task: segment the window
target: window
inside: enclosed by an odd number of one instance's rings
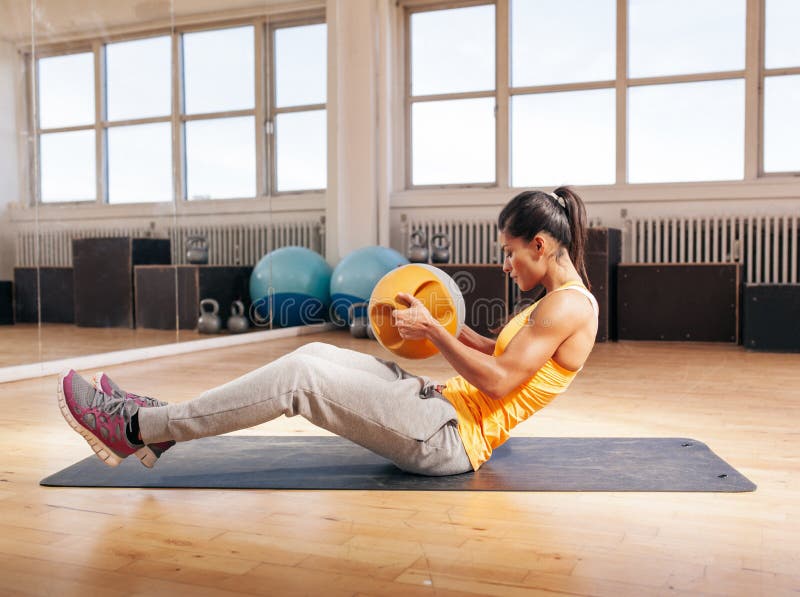
[[[188,199],[206,199],[252,197],[256,195],[255,108],[255,59],[254,26],[225,29],[183,34],[184,86],[183,117],[191,117],[185,124],[186,163],[186,194]]]
[[[800,4],[795,0],[765,0],[765,39],[763,97],[763,172],[768,173],[800,172],[800,109],[800,44],[798,44],[797,27],[800,22]]]
[[[42,202],[91,201],[96,199],[96,148],[94,78],[94,55],[90,51],[72,54],[42,58],[37,61],[38,121],[40,168],[40,193]]]
[[[627,113],[628,155],[627,170],[630,183],[736,180],[744,177],[744,85],[746,0],[705,0],[702,4],[689,0],[629,0],[628,31],[629,80]],[[686,75],[706,74],[710,80],[697,82]]]
[[[593,185],[739,180],[745,177],[745,120],[754,118],[745,104],[747,0],[563,0],[555,3],[536,0],[498,0],[490,4],[442,2],[422,9],[412,2],[407,9],[406,118],[407,187],[482,184],[517,187],[566,184]],[[800,92],[800,50],[794,25],[800,17],[798,3],[793,0],[764,0],[774,40],[767,33],[765,97],[765,169],[783,171],[800,159],[800,151],[789,149],[798,135],[797,97]]]
[[[408,116],[411,122],[411,185],[492,184],[496,181],[495,158],[495,5],[480,5],[460,8],[410,13],[410,91]]]
[[[744,84],[742,79],[641,86],[630,88],[628,112],[629,136],[628,152],[629,183],[742,179],[743,175],[744,145]]]
[[[628,32],[629,77],[635,78],[742,70],[745,65],[745,0],[643,0],[628,0]]]
[[[255,167],[254,122],[253,116],[196,120],[187,122],[185,127],[186,143],[187,195],[189,199],[206,199],[232,197],[246,197],[255,195]]]
[[[549,3],[526,0],[512,0],[510,7],[511,29],[511,86],[510,95],[511,185],[515,187],[569,184],[612,184],[615,179],[616,158],[615,151],[616,118],[614,82],[616,67],[616,10],[614,0],[569,0]],[[596,82],[601,82],[603,88],[597,89]]]
[[[557,2],[533,2],[529,0],[512,0],[510,8],[511,26],[511,59],[512,87],[519,87],[614,80],[616,71],[616,0],[564,0]]]
[[[273,29],[275,88],[271,118],[274,124],[274,145],[275,162],[274,191],[279,192],[319,189],[325,189],[327,178],[327,28],[323,23],[305,26],[284,27]]]
[[[541,185],[558,186],[564,184],[613,184],[615,175],[615,94],[613,89],[573,91],[512,96],[511,114],[512,128],[511,163],[512,185],[518,187]]]
[[[122,203],[171,201],[173,197],[171,116],[172,112],[171,79],[171,39],[168,35],[107,44],[105,48],[107,129],[106,134],[108,169],[108,203]]]
[[[240,25],[217,28],[198,26],[171,34],[107,42],[85,41],[85,50],[36,59],[36,125],[39,153],[39,202],[93,201],[112,204],[204,199],[253,198],[276,193],[325,189],[327,178],[327,36],[325,23],[286,21],[291,15],[278,18],[256,18]],[[100,98],[95,98],[95,89],[103,90]],[[104,65],[96,73],[95,64]]]
[[[95,131],[92,129],[40,134],[41,195],[43,202],[76,201],[94,200],[96,194],[95,155]]]

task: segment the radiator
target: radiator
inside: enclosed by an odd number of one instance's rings
[[[188,236],[202,235],[207,238],[209,246],[209,264],[220,265],[253,265],[266,253],[276,248],[293,245],[306,247],[324,255],[324,223],[318,219],[288,222],[277,222],[267,225],[211,225],[184,227],[170,227],[165,230],[154,230],[147,228],[134,228],[47,229],[18,231],[16,239],[16,250],[15,265],[19,267],[34,267],[37,263],[43,266],[72,266],[72,239],[95,237],[168,237],[171,241],[173,264],[185,264],[185,241]]]
[[[625,226],[628,237],[625,260],[634,263],[742,263],[744,271],[744,278],[747,283],[796,284],[800,275],[798,268],[798,260],[800,217],[793,215],[778,216],[733,216],[694,218],[642,218],[625,220]]]
[[[426,219],[416,220],[409,218],[404,221],[402,233],[406,253],[410,245],[410,235],[421,231],[426,237],[426,246],[430,246],[432,236],[438,233],[444,233],[450,241],[450,262],[465,264],[498,264],[502,261],[500,248],[497,242],[497,227],[496,220],[490,219],[453,220],[449,219],[434,220]]]
[[[173,228],[168,231],[171,240],[173,263],[185,264],[185,244],[187,237],[197,235],[203,236],[207,239],[209,247],[209,265],[254,265],[268,252],[281,247],[290,246],[303,246],[324,255],[324,225],[320,219],[303,221],[273,223],[267,226],[262,225],[202,226]]]
[[[450,251],[450,263],[463,264],[502,264],[502,253],[498,240],[497,219],[431,219],[423,218],[415,219],[404,216],[403,227],[401,232],[406,252],[411,244],[410,236],[418,230],[425,235],[427,246],[430,247],[432,236],[438,233],[444,233],[451,242]],[[602,223],[596,219],[589,219],[589,226],[598,226]]]

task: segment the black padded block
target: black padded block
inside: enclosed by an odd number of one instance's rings
[[[74,308],[73,295],[74,289],[73,268],[65,267],[43,267],[39,268],[31,267],[17,267],[14,271],[15,278],[14,289],[15,319],[17,323],[35,323],[39,322],[38,309],[38,301],[41,300],[42,312],[41,321],[47,323],[74,323]],[[41,296],[37,297],[39,280],[41,284]]]
[[[13,304],[13,283],[10,281],[0,281],[0,325],[9,325],[14,323]]]
[[[508,313],[508,304],[506,276],[500,265],[435,264],[441,269],[451,276],[458,285],[463,294],[466,310],[466,324],[480,334],[487,337],[495,337],[498,330],[505,323]]]
[[[241,300],[245,307],[245,314],[249,313],[250,302],[249,291],[249,280],[253,268],[249,266],[185,265],[175,266],[167,265],[135,266],[136,319],[137,327],[161,329],[175,329],[176,305],[175,282],[177,274],[179,292],[178,297],[179,329],[195,329],[197,325],[200,299],[212,298],[218,301],[220,308],[219,313],[224,325],[230,315],[232,301]]]
[[[739,305],[741,270],[738,264],[619,264],[618,269],[618,339],[636,340],[700,341],[737,343],[739,339]]]
[[[588,235],[585,254],[585,262],[592,293],[598,301],[599,317],[596,341],[601,342],[617,339],[617,266],[621,260],[622,244],[622,238],[620,229],[597,227],[588,229]]]
[[[800,352],[800,284],[774,285],[762,284],[748,285],[744,285],[743,298],[743,345],[747,348],[758,350],[782,352]]]
[[[115,238],[99,238],[73,239],[72,244],[75,279],[75,321],[78,326],[97,327],[135,327],[134,282],[134,266],[144,264],[169,264],[171,260],[169,239],[119,237]]]
[[[405,473],[388,461],[340,437],[276,437],[222,436],[202,439],[176,445],[160,459],[155,469],[146,469],[132,456],[113,469],[104,464],[94,455],[42,480],[40,484],[49,486],[93,487],[289,489],[485,491],[634,491],[735,492],[752,491],[757,487],[702,443],[692,439],[672,438],[512,438],[496,450],[491,458],[479,471],[444,477],[431,477]]]

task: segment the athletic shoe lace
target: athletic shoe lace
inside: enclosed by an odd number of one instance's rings
[[[117,395],[111,395],[105,394],[99,390],[95,390],[89,404],[90,408],[97,408],[110,417],[121,415],[125,422],[126,426],[130,426],[131,417],[138,411],[138,405],[130,401],[124,399]]]

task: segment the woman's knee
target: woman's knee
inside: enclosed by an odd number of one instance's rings
[[[323,354],[335,348],[334,346],[326,343],[316,341],[314,342],[310,342],[301,346],[294,351],[294,353],[303,354],[318,355]]]

